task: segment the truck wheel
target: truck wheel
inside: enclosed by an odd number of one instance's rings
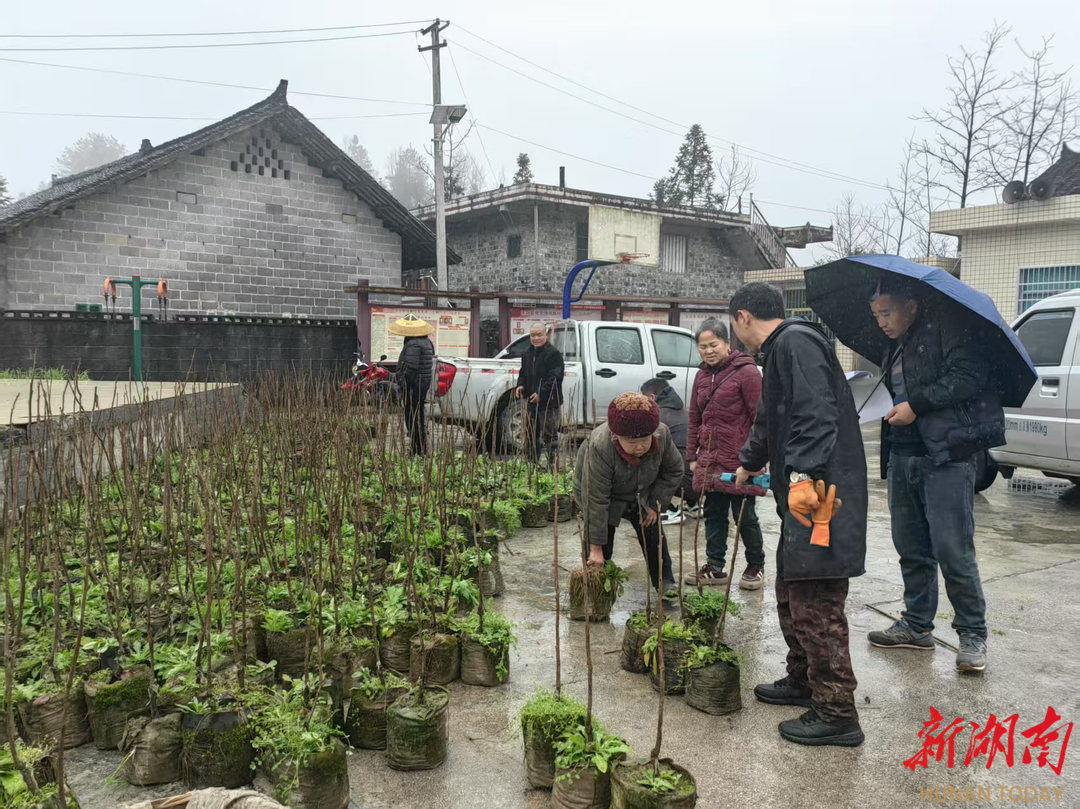
[[[521,407],[517,406],[512,399],[504,403],[499,412],[498,421],[497,442],[496,447],[499,452],[507,454],[519,454],[524,452],[523,433],[524,421]]]
[[[975,454],[974,459],[976,467],[975,482],[974,487],[976,494],[990,488],[998,474],[998,467],[995,461],[990,457],[988,452],[984,450]]]

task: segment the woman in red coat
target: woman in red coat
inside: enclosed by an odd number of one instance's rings
[[[707,560],[700,570],[685,577],[686,584],[727,585],[729,578],[725,565],[730,514],[732,523],[736,522],[745,502],[740,538],[744,548],[747,565],[739,584],[742,589],[755,590],[763,587],[765,559],[762,534],[754,506],[756,496],[765,496],[765,490],[754,486],[744,486],[736,490],[735,485],[721,480],[721,474],[734,472],[740,467],[739,455],[754,421],[762,387],[762,377],[752,357],[731,348],[726,324],[711,318],[703,323],[697,333],[698,348],[703,361],[695,379],[690,402],[687,457],[694,474],[694,489],[705,494],[704,509]]]

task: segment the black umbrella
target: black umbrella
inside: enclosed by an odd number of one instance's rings
[[[947,318],[959,328],[970,330],[973,339],[979,339],[992,359],[993,378],[1002,397],[1002,405],[1009,407],[1020,407],[1037,379],[1037,373],[1026,351],[1011,327],[1003,318],[990,298],[941,269],[920,264],[892,255],[859,255],[845,258],[805,271],[807,303],[843,344],[874,362],[879,362],[887,356],[891,342],[878,326],[870,307],[870,300],[881,281],[891,276],[904,278],[924,303],[938,317]]]

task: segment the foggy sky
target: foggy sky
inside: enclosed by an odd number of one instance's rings
[[[686,125],[700,122],[709,134],[796,161],[880,184],[894,174],[906,136],[924,131],[910,117],[945,102],[946,58],[964,44],[974,48],[995,20],[1009,23],[1018,38],[1033,45],[1041,35],[1056,34],[1056,66],[1066,67],[1080,51],[1080,11],[1074,3],[1033,0],[1020,4],[1001,0],[851,0],[724,2],[546,2],[534,4],[453,0],[396,4],[264,1],[254,5],[193,0],[182,4],[56,1],[7,5],[0,33],[36,34],[254,30],[378,23],[439,17],[452,22],[446,33],[464,89],[447,54],[443,60],[443,101],[468,104],[479,124],[653,178],[667,173]],[[65,146],[92,130],[114,135],[134,151],[143,137],[159,144],[257,102],[286,77],[291,89],[430,104],[432,87],[426,60],[411,35],[295,45],[157,51],[0,53],[4,57],[256,86],[267,92],[212,87],[0,62],[0,111],[203,117],[205,121],[94,119],[0,115],[0,169],[13,193],[31,190],[54,171],[55,158]],[[290,96],[290,103],[312,118],[410,112],[406,117],[316,121],[335,141],[355,132],[382,173],[387,153],[400,144],[422,147],[432,136],[424,107]],[[646,197],[652,180],[593,165],[481,129],[485,150],[474,132],[469,147],[492,177],[512,176],[517,153],[529,152],[537,182],[557,183],[560,164],[571,187]],[[879,203],[883,192],[758,161],[755,197],[773,224],[828,223],[828,213],[845,192],[854,191],[862,202]],[[0,48],[56,47],[207,42],[215,39],[96,40],[0,38]],[[465,47],[572,93],[678,131],[678,136],[634,123],[541,86],[469,53]],[[677,123],[666,123],[562,81],[466,34],[461,27],[587,86]],[[380,30],[234,37],[238,40],[282,39],[374,33]],[[1010,41],[1003,67],[1015,67],[1018,54]],[[712,141],[716,153],[727,145]]]

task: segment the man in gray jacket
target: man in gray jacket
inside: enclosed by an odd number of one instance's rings
[[[643,394],[627,392],[620,395],[609,405],[607,422],[596,427],[578,451],[574,474],[575,498],[584,517],[585,540],[589,543],[588,565],[601,566],[612,557],[614,535],[619,524],[625,517],[634,529],[646,559],[653,588],[659,587],[662,579],[666,597],[675,591],[671,561],[659,520],[658,507],[669,503],[682,483],[684,466],[682,457],[667,427],[661,424],[659,409],[656,403]],[[657,554],[662,554],[662,568]]]

